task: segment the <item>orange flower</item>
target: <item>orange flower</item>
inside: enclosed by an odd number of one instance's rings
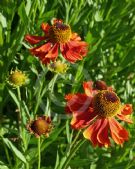
[[[94,146],[98,146],[100,147],[104,146],[107,147],[111,145],[109,137],[109,133],[112,138],[115,142],[116,143],[122,145],[122,144],[129,139],[128,133],[115,119],[115,117],[126,122],[131,123],[132,123],[132,120],[127,117],[132,113],[132,105],[130,104],[122,105],[119,98],[113,90],[104,83],[103,87],[103,91],[101,85],[100,86],[100,90],[92,88],[92,83],[91,81],[89,82],[85,82],[83,85],[85,93],[86,94],[71,94],[66,96],[67,103],[66,108],[67,112],[73,114],[73,119],[72,117],[71,124],[72,128],[77,129],[81,129],[87,127],[83,133],[84,137],[92,142]]]
[[[69,25],[64,24],[62,20],[54,20],[53,25],[50,26],[48,23],[42,23],[41,28],[44,31],[45,35],[43,36],[37,36],[27,35],[25,36],[25,40],[29,42],[32,45],[38,44],[38,43],[43,41],[43,45],[40,45],[36,47],[30,49],[30,52],[34,55],[38,57],[42,62],[44,64],[50,63],[50,61],[55,61],[58,55],[58,50],[60,47],[60,50],[65,59],[72,63],[76,62],[78,60],[82,60],[85,55],[86,57],[87,51],[87,46],[88,46],[86,42],[82,41],[81,40],[80,35],[79,37],[77,33],[72,33],[71,29]]]
[[[29,122],[26,127],[27,127],[28,131],[33,134],[38,138],[39,137],[42,135],[46,136],[47,138],[49,135],[50,131],[51,131],[53,126],[52,125],[50,117],[44,116],[40,116],[42,117],[39,117],[35,120]]]

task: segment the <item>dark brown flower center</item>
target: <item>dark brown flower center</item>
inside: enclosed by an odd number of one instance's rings
[[[49,31],[50,39],[50,40],[55,43],[65,43],[69,41],[71,36],[71,29],[69,25],[66,25],[62,23],[58,22],[57,22],[52,26],[51,27]]]
[[[111,91],[110,91],[105,90],[101,91],[97,94],[94,96],[94,100],[93,102],[94,106],[94,110],[98,113],[99,116],[104,117],[110,117],[115,116],[118,112],[120,108],[120,104],[121,105],[119,97],[113,92]]]
[[[34,132],[38,134],[39,136],[46,133],[49,127],[49,125],[45,120],[41,119],[37,120],[36,120],[32,123],[31,128]]]

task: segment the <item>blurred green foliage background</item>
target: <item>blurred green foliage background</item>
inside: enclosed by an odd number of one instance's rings
[[[71,133],[69,126],[69,119],[65,118],[64,106],[65,104],[64,97],[66,93],[82,91],[82,81],[103,79],[109,85],[114,86],[123,103],[131,103],[135,106],[135,0],[0,0],[0,70],[1,74],[0,79],[0,136],[1,134],[0,145],[1,149],[0,154],[0,168],[3,169],[13,168],[18,169],[25,168],[25,160],[28,160],[32,169],[36,168],[37,161],[36,146],[36,140],[33,136],[30,140],[28,133],[26,132],[26,137],[29,143],[24,150],[19,141],[13,142],[8,138],[17,137],[17,116],[16,112],[18,101],[16,95],[16,91],[7,85],[6,80],[8,75],[11,70],[17,68],[24,71],[29,75],[30,83],[21,89],[22,99],[25,108],[33,118],[33,113],[38,98],[40,97],[37,114],[43,114],[46,112],[53,115],[55,126],[54,133],[42,143],[42,169],[53,169],[56,163],[56,158],[64,156],[67,147],[70,142],[68,138]],[[83,61],[79,61],[75,64],[69,65],[69,69],[65,75],[55,75],[51,72],[27,51],[30,46],[24,41],[24,34],[31,34],[38,35],[42,34],[40,27],[42,22],[50,22],[53,18],[61,19],[66,23],[70,24],[73,32],[77,32],[89,45],[89,52]],[[130,132],[130,140],[122,147],[114,145],[108,149],[104,148],[93,148],[90,142],[85,142],[75,155],[70,164],[70,168],[75,169],[135,169],[135,124],[125,126]],[[53,83],[54,77],[58,79]],[[25,124],[28,119],[25,119]]]

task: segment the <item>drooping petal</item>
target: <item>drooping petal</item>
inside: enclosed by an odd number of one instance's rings
[[[71,99],[75,94],[70,93],[66,95],[65,98],[67,101]]]
[[[91,122],[91,120],[92,122],[97,115],[93,110],[94,109],[90,108],[86,111],[85,112],[81,112],[77,113],[79,112],[74,113],[73,111],[73,117],[71,121],[71,127],[74,129],[80,129],[88,126]]]
[[[71,40],[73,40],[80,41],[81,39],[81,37],[76,33],[72,33]]]
[[[44,64],[50,63],[50,61],[53,61],[57,58],[58,54],[58,45],[56,44],[52,46],[52,44],[48,42],[48,43],[45,44],[41,46],[30,49],[31,53],[38,57],[42,62]]]
[[[95,122],[86,129],[83,133],[84,137],[92,142],[93,146],[97,146],[97,145],[101,147],[101,146],[105,146],[99,142],[97,138],[97,134],[102,124],[102,119],[97,119],[99,120],[95,120],[97,121]]]
[[[86,95],[89,96],[93,97],[97,92],[96,90],[93,90],[93,82],[91,81],[87,81],[89,82],[84,82],[83,85],[84,90]]]
[[[40,53],[36,55],[39,59],[39,61],[40,59],[43,64],[46,64],[51,63],[49,62],[54,60],[54,58],[48,58],[44,57],[46,56],[46,53]]]
[[[43,40],[45,40],[45,37],[43,36],[38,36],[26,35],[25,38],[26,41],[28,42],[32,45],[36,44]]]
[[[70,93],[65,96],[65,100],[67,101],[71,100],[71,98],[76,94],[72,94]],[[65,107],[65,112],[69,114],[72,114],[72,112],[68,106],[67,103]]]
[[[123,107],[122,111],[120,112],[124,115],[130,115],[132,112],[133,111],[132,106],[131,104],[125,104]]]
[[[58,49],[59,45],[57,44],[55,44],[49,51],[46,56],[46,58],[51,58],[49,59],[56,58],[58,55]]]
[[[82,58],[79,53],[77,53],[70,49],[68,45],[66,44],[62,44],[60,45],[60,49],[62,53],[62,54],[66,60],[67,60],[72,63],[76,62],[77,60],[81,60]]]
[[[51,48],[51,43],[47,42],[49,43],[45,43],[44,45],[33,48],[30,49],[30,51],[32,54],[37,56],[42,54],[46,54]]]
[[[133,123],[133,121],[126,116],[122,114],[117,114],[117,117],[121,120],[129,123]]]
[[[103,119],[105,118],[101,119],[102,120],[102,124],[100,128],[99,129],[98,133],[97,134],[97,140],[106,147],[108,147],[110,145],[110,141],[108,136],[109,124],[108,119]]]
[[[70,49],[70,50],[74,51],[74,52],[79,54],[81,56],[86,56],[86,55],[88,51],[87,49],[88,45],[86,42],[82,41],[70,41],[67,43]]]
[[[45,63],[50,63],[50,61],[53,61],[57,58],[58,54],[58,45],[56,44],[46,53],[43,54],[45,55],[39,55],[39,57],[42,62],[42,63],[47,64]]]
[[[75,113],[75,112],[80,113],[84,112],[88,110],[91,104],[91,98],[87,96],[84,94],[78,94],[80,93],[76,94],[67,102],[67,105],[71,111]]]
[[[114,118],[110,118],[109,121],[110,131],[112,138],[116,143],[122,145],[126,140],[127,142],[129,135],[128,137],[128,133]]]
[[[48,32],[51,26],[47,23],[42,23],[41,25],[41,29],[47,34],[48,34]]]

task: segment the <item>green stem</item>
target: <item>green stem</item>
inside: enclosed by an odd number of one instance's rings
[[[38,169],[40,169],[41,158],[40,145],[40,136],[38,139]]]
[[[74,139],[70,147],[71,149],[74,145],[75,144],[76,144],[77,139],[78,139],[81,132],[81,130],[79,130]]]
[[[53,78],[50,83],[51,85],[51,91],[50,89],[51,93],[53,93],[54,88],[56,80],[57,80],[58,74],[56,74]]]
[[[44,82],[44,79],[42,79],[44,77],[41,77],[41,82],[40,84],[38,93],[36,103],[34,110],[34,115],[35,117],[38,110],[39,105],[42,97],[42,90]],[[39,80],[40,80],[40,79],[39,78]]]
[[[26,163],[26,169],[29,169],[29,163]]]
[[[78,141],[74,148],[72,150],[70,154],[66,160],[66,161],[62,169],[67,169],[68,167],[68,165],[71,160],[79,148],[84,144],[86,140],[80,141],[82,140]]]
[[[27,142],[25,136],[24,123],[23,115],[22,102],[20,88],[21,87],[17,87],[17,91],[19,103],[19,113],[20,111],[19,116],[20,116],[19,123],[19,129],[21,133],[20,134],[22,138],[24,146],[24,152],[27,148]],[[26,114],[27,116],[27,113]]]
[[[70,144],[70,149],[69,147],[68,151],[64,157],[64,163],[62,159],[61,162],[59,166],[58,165],[57,169],[66,169],[66,168],[68,165],[70,161],[74,155],[76,151],[80,148],[82,140],[77,141],[80,135],[81,131],[78,131],[78,132],[75,137],[71,145]]]
[[[11,168],[12,168],[11,160],[10,159],[9,155],[8,150],[4,143],[3,143],[6,155],[8,162]]]
[[[34,115],[36,115],[41,99],[41,96],[40,96],[42,88],[41,86],[38,94],[38,95],[36,104],[34,110]]]
[[[19,122],[19,126],[21,127],[20,130],[21,131],[22,131],[23,125],[23,120],[22,113],[22,109],[21,98],[20,87],[17,87],[17,91],[19,103],[19,108],[18,106],[19,110],[20,114],[19,112],[19,119],[20,117]]]

